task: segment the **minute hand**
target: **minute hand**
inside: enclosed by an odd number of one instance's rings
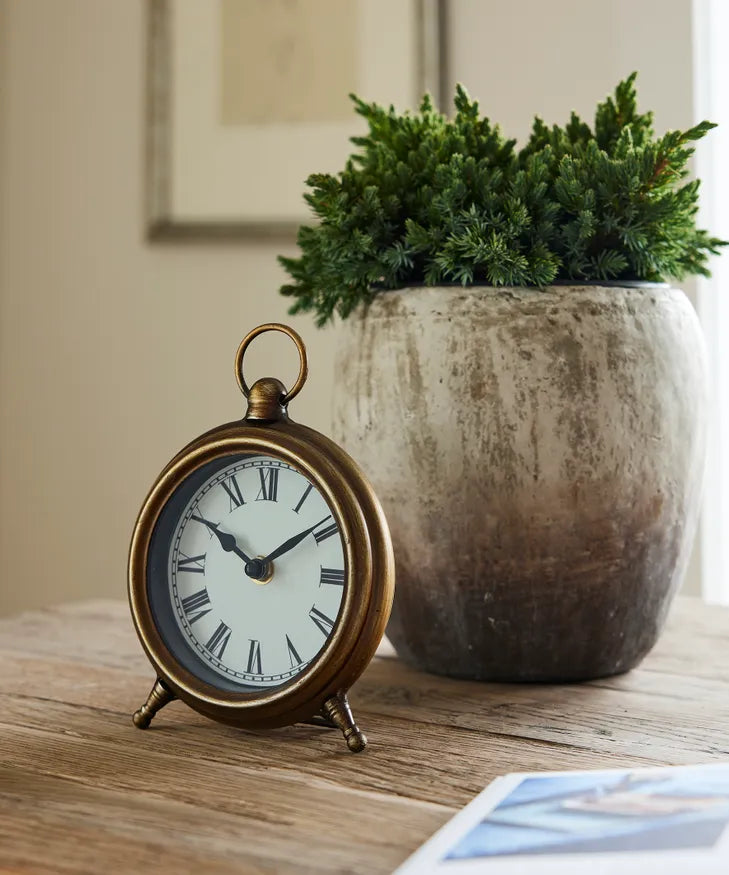
[[[274,560],[295,547],[324,522],[331,517],[329,515],[311,527],[304,531],[290,538],[282,544],[271,553],[265,557],[263,561],[267,563]]]

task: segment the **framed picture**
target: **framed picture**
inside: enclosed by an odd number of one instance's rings
[[[444,0],[148,0],[147,188],[146,195],[147,237],[152,240],[294,236],[297,227],[310,218],[303,198],[306,177],[314,172],[339,172],[352,149],[349,137],[364,131],[364,123],[354,112],[348,93],[355,92],[367,100],[413,109],[428,90],[438,103],[441,95]]]

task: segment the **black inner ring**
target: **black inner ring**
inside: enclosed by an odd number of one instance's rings
[[[185,638],[176,620],[169,587],[168,568],[170,551],[175,531],[188,503],[210,478],[225,468],[240,463],[252,454],[238,454],[219,458],[202,466],[190,475],[175,491],[165,505],[155,525],[149,545],[146,580],[148,600],[155,624],[166,646],[178,663],[201,680],[218,689],[234,692],[253,692],[263,696],[275,687],[260,687],[227,679],[205,664],[194,652]]]

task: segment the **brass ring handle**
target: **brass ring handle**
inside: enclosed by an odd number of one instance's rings
[[[299,354],[300,366],[298,377],[292,388],[285,393],[281,403],[287,403],[299,393],[307,378],[308,372],[308,365],[305,346],[299,334],[289,327],[280,323],[265,323],[255,328],[247,334],[239,346],[235,358],[235,372],[237,382],[244,396],[248,398],[250,390],[243,373],[243,361],[246,350],[254,339],[261,334],[271,331],[278,331],[287,335],[295,344]]]

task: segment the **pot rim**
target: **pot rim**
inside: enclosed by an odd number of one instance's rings
[[[371,290],[377,294],[389,292],[395,292],[407,289],[420,289],[451,288],[460,289],[464,291],[472,289],[493,289],[497,291],[520,290],[538,292],[554,287],[569,287],[582,288],[605,287],[647,289],[666,289],[674,287],[668,282],[657,282],[638,280],[596,280],[584,281],[568,279],[564,280],[556,280],[543,287],[512,285],[495,286],[485,282],[476,282],[465,285],[455,281],[442,281],[430,286],[423,282],[409,282],[395,288],[385,288],[377,284],[371,285]]]

